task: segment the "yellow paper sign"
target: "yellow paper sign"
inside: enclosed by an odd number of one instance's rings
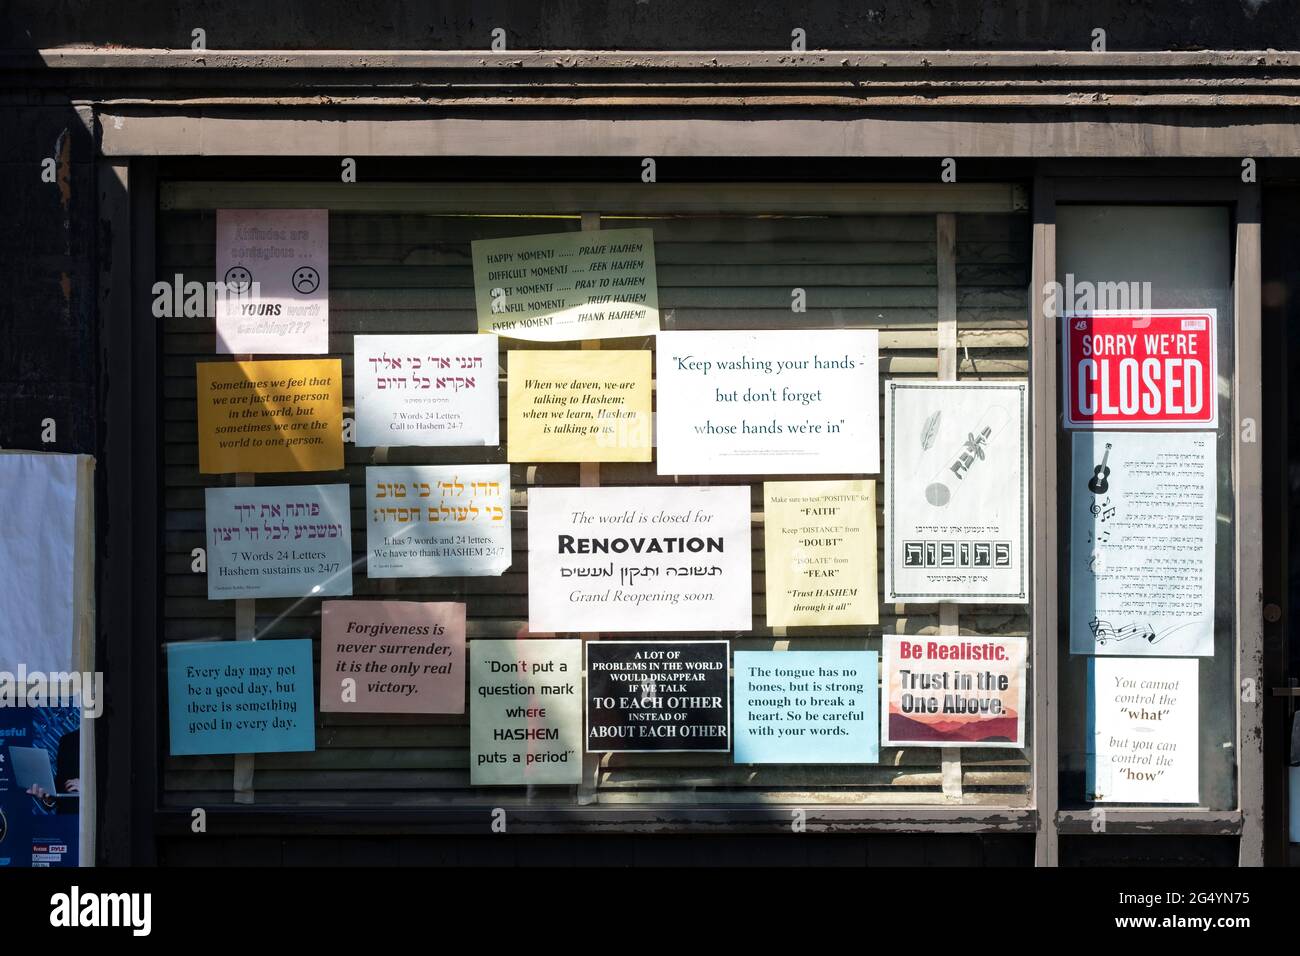
[[[337,470],[343,468],[342,413],[342,367],[339,359],[197,363],[197,385],[200,473],[255,472],[308,472]]]
[[[543,351],[515,350],[508,353],[508,460],[512,462],[647,462],[651,460],[651,352],[642,350],[578,351]]]
[[[765,504],[764,521],[767,623],[770,627],[870,625],[878,624],[875,481],[869,480],[770,482],[764,484]]]

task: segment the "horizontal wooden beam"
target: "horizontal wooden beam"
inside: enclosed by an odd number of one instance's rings
[[[324,207],[337,211],[464,214],[472,211],[474,215],[574,214],[591,209],[640,214],[668,213],[849,214],[916,214],[943,211],[963,213],[1004,213],[1026,208],[1028,195],[1022,185],[988,183],[884,183],[862,184],[769,184],[675,183],[654,184],[562,183],[452,183],[423,185],[417,191],[406,183],[232,182],[182,181],[164,184],[160,192],[160,208],[205,210],[218,206],[245,208]]]
[[[430,116],[428,110],[363,111],[327,107],[269,110],[265,107],[213,110],[134,106],[103,107],[99,115],[101,149],[106,156],[368,156],[597,157],[657,158],[661,178],[672,179],[664,161],[677,157],[760,157],[913,158],[932,161],[932,168],[918,162],[915,177],[940,182],[939,158],[1081,158],[1282,157],[1300,155],[1300,127],[1291,110],[1255,110],[1246,122],[1230,110],[1106,111],[1069,110],[1043,116],[1026,111],[908,110],[811,114],[807,111],[739,114],[726,117],[682,111],[671,116],[585,115],[580,109],[548,115],[490,112],[475,116]]]
[[[1090,810],[1059,811],[1056,816],[1058,833],[1069,835],[1163,834],[1168,835],[1235,835],[1241,832],[1243,819],[1240,811],[1219,811],[1197,808],[1111,808],[1100,805]]]
[[[213,50],[85,47],[6,52],[0,59],[0,69],[38,65],[51,69],[141,69],[184,68],[208,71],[222,69],[365,69],[369,70],[490,68],[518,70],[539,69],[551,70],[657,68],[827,70],[858,69],[922,69],[933,71],[956,69],[1153,69],[1230,68],[1263,71],[1300,66],[1300,51],[1276,50],[1236,51],[1092,51],[814,50],[799,52],[785,50],[721,51],[487,50]]]
[[[228,836],[270,834],[278,836],[330,834],[369,835],[466,834],[489,833],[495,808],[505,808],[510,833],[632,833],[655,832],[692,833],[793,832],[794,811],[803,809],[806,832],[879,833],[1034,833],[1039,822],[1033,809],[952,806],[903,808],[770,806],[761,808],[692,806],[660,807],[594,807],[542,809],[493,801],[480,806],[422,810],[320,809],[307,807],[284,810],[241,808],[207,808],[208,830]],[[160,810],[154,816],[159,836],[193,836],[190,809]]]

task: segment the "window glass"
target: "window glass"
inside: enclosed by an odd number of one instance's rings
[[[1212,809],[1236,808],[1236,757],[1234,522],[1231,439],[1233,346],[1231,219],[1228,208],[1211,206],[1061,205],[1057,210],[1057,265],[1064,312],[1072,305],[1090,309],[1215,310],[1217,367],[1212,390],[1218,405],[1218,430],[1173,430],[1159,424],[1141,428],[1132,434],[1153,449],[1169,435],[1204,439],[1214,452],[1212,527],[1204,532],[1213,545],[1212,583],[1212,653],[1204,656],[1186,654],[1149,658],[1166,661],[1163,674],[1170,675],[1191,656],[1196,675],[1197,805]],[[1096,494],[1070,485],[1073,432],[1061,429],[1059,442],[1060,718],[1061,801],[1064,808],[1089,806],[1089,654],[1071,652],[1071,590],[1072,548],[1089,545],[1071,536],[1071,501]],[[1143,556],[1146,563],[1167,562],[1170,593],[1201,591],[1188,567],[1198,567],[1204,556],[1196,530],[1187,528],[1184,541],[1170,549],[1149,547]],[[1164,654],[1159,632],[1154,642],[1139,633],[1125,643],[1122,632],[1112,647]],[[1172,473],[1168,483],[1150,493],[1147,502],[1168,502],[1189,477]],[[1159,620],[1155,607],[1133,609],[1133,621]],[[1134,699],[1136,706],[1159,710],[1163,703],[1159,695]],[[1152,537],[1166,533],[1172,513],[1165,511]],[[1154,762],[1135,769],[1161,773],[1158,754]],[[1105,561],[1106,543],[1092,551],[1090,558]],[[1101,520],[1092,526],[1098,536],[1106,534]],[[1120,800],[1124,803],[1162,803],[1170,801]],[[1128,659],[1137,656],[1121,649],[1116,656]],[[1067,384],[1062,401],[1070,401]]]
[[[580,806],[800,804],[1028,806],[1031,760],[1024,749],[883,748],[873,764],[737,765],[730,753],[634,753],[587,755],[580,786],[472,787],[468,706],[465,714],[444,716],[317,714],[315,752],[255,755],[253,784],[258,806],[426,807],[528,803]],[[880,377],[935,378],[939,297],[935,214],[815,214],[699,212],[647,215],[636,210],[634,189],[622,209],[602,210],[601,227],[653,230],[662,328],[672,330],[879,329]],[[344,416],[353,416],[353,335],[475,332],[476,326],[471,240],[582,229],[582,213],[546,216],[417,213],[365,208],[350,195],[349,207],[330,213],[330,353],[344,364]],[[509,351],[581,347],[501,339],[501,447],[346,447],[343,472],[257,475],[257,484],[348,483],[353,514],[354,598],[465,602],[468,642],[528,635],[527,499],[532,489],[598,482],[602,486],[674,485],[674,478],[657,476],[654,464],[602,464],[594,471],[575,464],[511,465],[514,563],[501,577],[368,578],[365,572],[365,467],[376,464],[505,464],[505,368]],[[234,486],[234,475],[200,475],[196,464],[195,363],[217,360],[211,319],[178,317],[162,324],[164,450],[163,501],[166,559],[162,631],[165,643],[235,638],[235,601],[208,601],[203,575],[191,572],[191,549],[204,546],[204,488]],[[956,306],[959,380],[1027,378],[1028,219],[1024,211],[956,215]],[[882,634],[934,635],[939,631],[938,606],[880,603],[878,626],[770,628],[764,617],[763,476],[711,476],[680,483],[747,486],[753,523],[752,622],[744,631],[599,635],[599,640],[730,640],[732,652],[880,650]],[[215,210],[226,205],[218,189],[201,208],[162,208],[158,223],[158,278],[213,279]],[[234,757],[164,757],[164,805],[188,807],[232,802]],[[254,614],[259,640],[311,637],[319,676],[321,599],[257,599]],[[1026,636],[1030,625],[1028,604],[960,606],[955,619],[960,635]],[[601,350],[653,350],[652,338],[602,341]],[[864,478],[875,482],[879,547],[883,477],[875,474],[816,477]],[[806,309],[791,308],[795,289],[804,292]],[[412,183],[412,198],[429,187]]]

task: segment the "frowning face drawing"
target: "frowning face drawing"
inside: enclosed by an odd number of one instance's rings
[[[295,291],[303,295],[308,295],[316,291],[320,283],[319,274],[312,266],[300,266],[294,270],[290,280]]]

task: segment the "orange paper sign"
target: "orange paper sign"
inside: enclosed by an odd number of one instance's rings
[[[227,362],[197,363],[197,385],[200,473],[255,472],[309,472],[337,470],[343,468],[342,413],[342,371],[340,359]]]

